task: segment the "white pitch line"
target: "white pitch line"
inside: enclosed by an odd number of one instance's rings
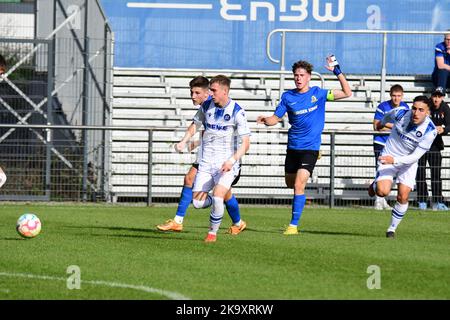
[[[171,3],[148,3],[132,2],[128,2],[126,7],[133,8],[140,8],[161,9],[200,9],[209,10],[213,9],[213,5],[211,4],[193,4]]]
[[[155,293],[166,297],[173,300],[191,300],[190,298],[178,293],[150,287],[145,286],[141,285],[132,285],[120,283],[103,281],[87,280],[81,280],[81,283],[104,286],[121,288],[128,289],[132,289],[149,293]],[[66,278],[41,275],[28,274],[20,273],[16,273],[0,272],[0,276],[11,277],[16,277],[37,279],[44,280],[63,281],[67,281]]]

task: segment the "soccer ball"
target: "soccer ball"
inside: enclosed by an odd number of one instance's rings
[[[23,237],[27,238],[31,238],[35,237],[40,233],[41,229],[41,222],[39,218],[34,214],[30,213],[26,213],[19,217],[17,221],[16,228],[17,232]]]

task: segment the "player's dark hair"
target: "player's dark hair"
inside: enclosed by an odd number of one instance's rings
[[[403,87],[401,85],[397,84],[393,85],[390,89],[390,94],[394,93],[395,92],[402,92],[403,94],[404,90]]]
[[[301,60],[296,62],[292,65],[292,72],[295,73],[295,71],[299,68],[305,69],[307,73],[311,74],[313,70],[313,65],[306,61]]]
[[[416,96],[413,101],[413,103],[417,102],[421,102],[425,104],[431,109],[432,103],[431,98],[430,100],[427,96],[423,95],[419,95],[421,96]]]
[[[191,89],[194,87],[198,87],[206,89],[208,89],[209,85],[209,81],[206,77],[200,76],[198,76],[194,78],[189,82],[189,85]]]
[[[210,81],[210,85],[215,84],[213,83],[217,83],[220,85],[225,86],[229,88],[230,88],[231,84],[231,81],[227,76],[223,75],[216,75],[218,76],[214,76]]]

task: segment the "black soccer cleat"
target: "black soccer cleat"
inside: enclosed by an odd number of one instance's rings
[[[391,231],[387,231],[389,232],[386,232],[386,237],[389,238],[395,238],[395,232]]]

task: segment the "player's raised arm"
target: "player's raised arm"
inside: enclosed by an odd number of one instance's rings
[[[334,73],[337,77],[339,81],[341,86],[341,90],[337,89],[331,90],[332,96],[328,96],[328,100],[336,100],[346,98],[352,96],[352,92],[349,84],[341,70],[339,64],[334,56],[335,55],[331,55],[327,57],[327,64],[325,68]]]

